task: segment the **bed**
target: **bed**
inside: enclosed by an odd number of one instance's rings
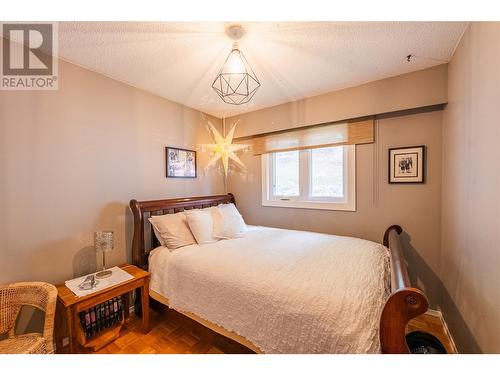
[[[259,353],[408,353],[405,337],[405,327],[409,320],[425,312],[428,307],[427,299],[421,290],[411,287],[399,240],[402,229],[396,225],[389,227],[384,235],[383,245],[356,238],[272,228],[250,226],[244,237],[202,245],[191,245],[172,251],[160,246],[147,219],[151,215],[169,214],[191,209],[216,206],[222,203],[235,203],[234,195],[224,195],[137,202],[133,200],[129,203],[134,215],[133,264],[151,271],[150,298]]]

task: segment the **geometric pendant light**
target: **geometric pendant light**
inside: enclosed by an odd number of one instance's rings
[[[223,101],[229,104],[238,105],[248,103],[252,98],[260,86],[260,82],[253,70],[240,50],[237,42],[234,41],[232,49],[221,68],[217,76],[213,82],[212,87]],[[227,34],[234,40],[241,38],[244,32],[241,26],[235,25],[227,29]]]

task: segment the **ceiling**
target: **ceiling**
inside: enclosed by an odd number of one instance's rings
[[[236,106],[224,103],[210,87],[231,48],[232,42],[223,32],[230,23],[198,22],[59,22],[59,54],[61,58],[157,95],[219,117],[233,115],[340,89],[449,62],[466,26],[467,22],[294,22],[274,23],[264,22],[242,23],[246,33],[240,41],[240,48],[257,75],[262,85],[249,104]],[[414,55],[410,62],[405,59],[408,54]]]

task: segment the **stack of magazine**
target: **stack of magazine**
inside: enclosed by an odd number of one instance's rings
[[[89,338],[97,334],[101,331],[110,327],[120,322],[123,318],[124,311],[122,297],[115,297],[107,301],[92,307],[84,311],[80,312],[80,319],[82,327],[86,337]]]

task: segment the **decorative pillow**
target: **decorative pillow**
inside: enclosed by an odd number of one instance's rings
[[[183,211],[175,214],[169,214],[158,216],[153,216],[149,218],[149,220],[155,229],[155,233],[158,232],[161,238],[160,243],[163,242],[166,247],[170,249],[174,249],[196,243],[195,239],[189,228],[186,218],[186,215]]]
[[[227,239],[241,237],[247,230],[246,225],[241,215],[233,203],[228,204],[220,204],[213,212],[213,219],[214,223],[213,236],[219,239]]]
[[[219,240],[213,236],[213,211],[215,208],[211,207],[204,209],[196,209],[185,211],[188,225],[196,241],[200,245],[215,242]]]

